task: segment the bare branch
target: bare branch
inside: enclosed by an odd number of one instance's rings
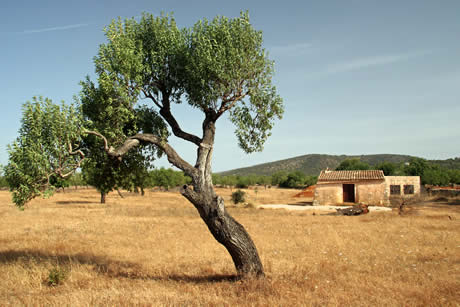
[[[151,134],[138,134],[127,139],[121,146],[116,149],[110,146],[110,149],[106,150],[109,155],[120,159],[127,153],[132,149],[142,144],[140,142],[150,143],[155,145],[161,149],[167,156],[169,162],[175,166],[182,170],[188,175],[192,177],[196,176],[196,169],[187,162],[181,158],[177,152],[164,140],[155,135]]]
[[[80,167],[82,162],[85,158],[85,154],[80,150],[74,150],[73,151],[72,146],[69,142],[68,147],[69,145],[69,150],[68,154],[72,156],[76,155],[80,155],[80,159],[74,164],[68,166],[72,168],[71,169],[70,171],[64,174],[62,172],[62,167],[63,167],[60,163],[60,167],[55,171],[55,174],[64,179],[65,179],[74,173],[76,169]],[[48,180],[49,182],[49,177]]]
[[[150,98],[154,103],[157,106],[161,109],[162,107],[157,100],[157,99],[154,98],[152,94],[147,92],[146,90],[142,89],[142,91],[146,98]]]
[[[169,162],[183,171],[188,175],[192,177],[195,177],[198,171],[191,165],[180,157],[180,155],[164,140],[152,134],[139,134],[129,138],[132,140],[136,140],[153,144],[159,147],[167,156]]]
[[[164,118],[171,128],[175,136],[183,139],[193,143],[198,146],[200,146],[201,140],[200,138],[195,135],[185,132],[181,129],[178,123],[174,117],[171,112],[170,107],[169,97],[165,96],[164,98],[163,96],[163,106],[160,110],[160,115]]]
[[[107,151],[108,153],[109,149],[108,142],[106,137],[99,133],[95,131],[86,131],[87,134],[94,135],[100,138],[104,141],[104,147],[105,151]]]

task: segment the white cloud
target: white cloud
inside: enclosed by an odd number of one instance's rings
[[[297,56],[300,55],[304,54],[312,49],[312,44],[310,43],[295,43],[297,44],[292,44],[280,46],[276,46],[268,47],[267,50],[271,53],[275,55]]]
[[[84,27],[90,25],[88,24],[72,24],[74,25],[69,25],[54,27],[39,29],[28,30],[24,30],[23,33],[29,34],[34,33],[40,33],[52,31],[56,31],[72,29]]]
[[[390,64],[429,54],[433,51],[425,50],[427,51],[420,51],[408,53],[401,54],[387,55],[382,55],[367,57],[360,58],[344,62],[332,64],[327,66],[323,73],[326,74],[332,74],[351,71],[363,69],[375,66],[378,66]]]

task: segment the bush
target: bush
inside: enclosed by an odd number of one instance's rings
[[[49,271],[47,283],[50,286],[56,286],[63,283],[67,276],[67,271],[62,268],[58,267],[54,267]]]
[[[244,191],[238,189],[238,190],[232,193],[232,200],[234,204],[243,203],[245,202],[245,198],[246,194]]]

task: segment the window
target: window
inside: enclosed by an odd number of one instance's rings
[[[400,195],[401,193],[401,189],[400,185],[390,185],[390,195]]]
[[[414,185],[404,185],[404,194],[414,194]]]

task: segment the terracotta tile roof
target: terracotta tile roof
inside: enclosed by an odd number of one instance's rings
[[[382,170],[364,170],[342,171],[331,171],[325,170],[327,171],[321,171],[317,181],[338,181],[361,180],[384,180],[384,174]]]

